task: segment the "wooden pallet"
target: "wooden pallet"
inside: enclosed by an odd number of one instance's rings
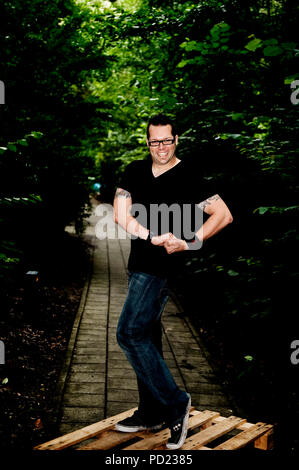
[[[192,407],[190,413],[187,438],[181,450],[236,450],[253,444],[255,448],[270,450],[273,446],[273,425],[259,422],[255,424],[247,423],[245,419],[233,416],[227,418],[220,416],[220,413],[208,410],[198,411]],[[67,448],[71,448],[75,450],[167,450],[165,445],[170,435],[170,430],[166,428],[156,433],[146,431],[134,433],[122,433],[114,430],[114,425],[132,414],[136,408],[127,411],[72,432],[37,446],[34,450],[61,450]],[[211,443],[211,447],[206,446]]]

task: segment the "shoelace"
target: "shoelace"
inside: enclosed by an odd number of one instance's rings
[[[173,425],[173,430],[176,431],[177,431],[181,428],[181,424],[180,423],[178,424],[174,426]]]

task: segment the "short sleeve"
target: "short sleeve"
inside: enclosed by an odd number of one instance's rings
[[[124,171],[120,176],[117,186],[120,188],[124,189],[129,192],[132,192],[134,177],[133,179],[134,173],[134,166],[135,168],[134,162],[130,162],[132,163],[128,164]]]
[[[220,192],[219,189],[219,185],[217,188],[217,184],[213,177],[203,176],[201,178],[201,195],[202,201],[199,202],[201,202]]]
[[[185,166],[186,171],[182,183],[184,186],[184,190],[185,194],[188,194],[189,200],[196,204],[198,204],[202,202],[208,198],[214,195],[218,192],[217,187],[216,181],[211,177],[205,174],[204,170],[199,162],[195,160],[189,160]]]

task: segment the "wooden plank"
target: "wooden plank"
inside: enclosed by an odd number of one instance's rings
[[[254,447],[263,450],[270,450],[273,448],[274,442],[274,427],[272,424],[272,429],[261,437],[257,439],[254,443]]]
[[[213,450],[234,450],[242,448],[247,445],[256,440],[257,438],[262,436],[272,428],[272,425],[268,425],[264,423],[257,423],[252,427],[231,438],[214,448]]]
[[[141,440],[135,443],[123,448],[122,450],[145,450],[154,449],[156,445],[157,446],[164,444],[168,439],[170,437],[170,433],[169,428],[166,429],[149,437],[145,439],[141,439]]]
[[[140,441],[129,446],[124,448],[123,450],[146,450],[153,449],[162,445],[166,443],[170,436],[170,431],[167,427],[167,429],[159,432],[150,437],[145,438],[140,440]],[[208,421],[212,419],[220,413],[213,412],[206,410],[194,415],[189,418],[188,429],[193,429],[198,427],[204,424]]]
[[[168,450],[165,445],[164,443],[163,445],[159,446],[157,446],[153,449],[156,451],[160,450],[162,451],[166,451]],[[210,448],[205,446],[201,446],[203,447],[199,447],[201,448],[197,450],[203,451],[202,450],[207,450],[209,451],[214,450]]]
[[[181,450],[188,450],[197,449],[206,444],[220,437],[235,428],[242,423],[246,421],[244,419],[232,416],[228,417],[230,418],[226,418],[226,420],[218,424],[213,425],[210,427],[190,437],[186,440],[184,444],[181,448]]]
[[[132,432],[128,433],[111,430],[105,431],[95,438],[94,441],[84,445],[84,444],[77,448],[76,450],[108,450],[114,447],[124,443],[135,437],[146,437],[150,432]]]
[[[110,429],[114,427],[115,423],[131,415],[137,408],[133,408],[133,409],[126,411],[114,416],[92,424],[80,429],[59,437],[35,447],[34,446],[34,450],[61,450],[83,441],[83,440],[92,438],[101,432]]]
[[[240,424],[242,425],[237,426],[237,429],[244,430],[251,429],[251,428],[256,425],[251,423],[247,422]],[[226,420],[227,418],[222,416],[218,416],[212,420],[212,424],[217,424]]]

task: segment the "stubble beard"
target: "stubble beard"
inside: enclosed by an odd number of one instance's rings
[[[160,165],[164,165],[163,166],[168,164],[175,158],[176,146],[171,153],[170,151],[170,153],[167,159],[164,160],[159,158],[159,156],[156,156],[154,152],[152,153],[151,154],[154,163],[155,163],[160,166]]]

